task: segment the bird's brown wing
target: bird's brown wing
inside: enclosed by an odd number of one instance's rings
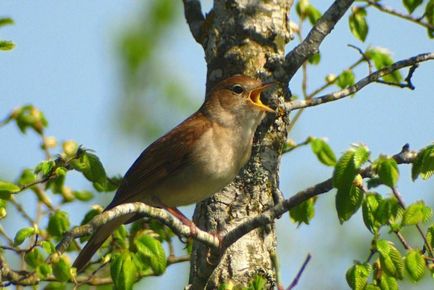
[[[163,182],[165,178],[173,174],[185,164],[189,160],[190,156],[192,143],[202,135],[211,125],[209,121],[204,115],[199,112],[191,116],[182,123],[147,147],[129,169],[125,175],[121,184],[113,200],[105,210],[115,207],[120,204],[140,200],[139,195],[148,194],[147,189],[156,183]]]

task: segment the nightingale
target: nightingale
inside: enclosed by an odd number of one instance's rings
[[[158,139],[143,151],[126,173],[111,203],[106,207],[105,211],[122,204],[133,202],[142,202],[155,207],[164,208],[194,230],[194,224],[175,207],[196,203],[210,196],[230,183],[250,158],[254,133],[267,112],[275,111],[261,102],[260,93],[274,83],[263,83],[259,80],[244,75],[235,75],[220,82],[210,90],[199,110],[166,134]],[[141,217],[134,214],[128,214],[114,219],[98,228],[78,255],[73,265],[80,272],[98,249],[117,227]]]

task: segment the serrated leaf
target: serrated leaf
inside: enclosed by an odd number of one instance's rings
[[[36,231],[34,227],[27,227],[19,230],[16,234],[14,240],[14,245],[17,246],[22,244],[26,238],[27,238],[33,235]]]
[[[434,248],[434,224],[432,224],[432,226],[431,224],[427,230],[426,238],[428,243],[431,247],[432,248]]]
[[[351,71],[353,70],[345,70],[338,76],[335,83],[336,83],[336,85],[342,89],[349,87],[355,83],[355,77],[353,72]]]
[[[405,211],[403,216],[402,223],[403,226],[410,225],[414,225],[428,221],[431,218],[432,214],[432,210],[431,208],[426,206],[424,202],[425,201],[418,201],[418,202],[411,204]]]
[[[148,264],[152,269],[155,275],[159,275],[164,273],[167,265],[167,261],[164,249],[162,246],[161,242],[148,235],[142,235],[135,239],[135,245],[137,249],[138,256],[143,263]]]
[[[343,189],[338,189],[335,200],[338,217],[341,223],[342,223],[350,219],[357,211],[360,207],[362,203],[364,194],[362,189],[355,185],[352,185],[349,190]]]
[[[52,269],[53,273],[57,280],[57,281],[64,282],[68,281],[71,277],[71,265],[67,259],[63,256],[61,256],[58,260],[52,263]]]
[[[413,181],[417,179],[419,175],[421,176],[423,180],[426,180],[431,177],[434,173],[434,144],[426,147],[419,152],[416,157],[412,167],[412,177]]]
[[[392,242],[385,240],[376,240],[376,248],[380,256],[380,262],[381,266],[384,270],[387,275],[394,277],[398,279],[402,279],[403,275],[404,265],[401,254],[400,253],[393,244]]]
[[[390,187],[395,187],[399,178],[399,171],[397,163],[393,158],[388,157],[384,156],[380,156],[380,158],[374,162],[374,166],[375,170],[378,175],[381,182],[386,185]]]
[[[133,253],[129,252],[123,252],[113,256],[111,261],[110,268],[111,275],[114,285],[114,289],[124,290],[128,290],[132,289],[136,278],[137,273],[137,269],[135,264],[133,260]]]
[[[367,36],[369,29],[368,22],[367,24],[366,16],[367,14],[365,9],[361,7],[354,7],[352,11],[352,13],[349,18],[349,24],[350,30],[355,37],[363,42],[364,42]]]
[[[299,225],[302,223],[309,224],[310,220],[314,217],[315,211],[315,207],[314,207],[316,199],[317,198],[311,198],[303,202],[294,208],[290,210],[290,217],[293,221]]]
[[[55,252],[55,247],[53,243],[49,241],[41,241],[40,243],[42,247],[45,251],[47,254],[51,254]]]
[[[266,289],[267,279],[259,275],[256,275],[253,279],[249,284],[247,289],[250,290],[261,290]]]
[[[363,221],[368,229],[370,231],[373,233],[377,233],[382,224],[378,219],[377,210],[382,200],[382,196],[376,193],[369,193],[367,194],[366,194],[362,204]]]
[[[33,170],[27,168],[23,170],[19,178],[18,183],[21,185],[27,185],[32,183],[36,180],[36,176],[33,171]]]
[[[419,251],[412,249],[414,250],[409,250],[405,258],[405,267],[407,271],[407,272],[413,281],[417,281],[421,280],[425,272],[425,260]]]
[[[49,234],[55,237],[61,237],[65,232],[69,230],[70,224],[69,220],[68,215],[66,212],[62,211],[59,210],[50,216],[48,225],[47,229]]]
[[[393,277],[391,277],[383,273],[382,272],[379,283],[381,290],[399,290],[399,287],[397,282],[395,278]]]
[[[363,289],[366,290],[383,290],[378,286],[373,284],[369,284]]]
[[[345,190],[349,190],[351,187],[360,167],[368,160],[370,152],[366,146],[360,145],[359,146],[353,147],[344,153],[338,161],[335,167],[333,175],[333,186],[339,189]]]
[[[395,222],[400,214],[403,210],[400,206],[396,198],[392,197],[390,198],[382,199],[377,210],[377,220],[383,225],[384,225]]]
[[[414,12],[415,9],[422,4],[423,0],[403,0],[403,3],[406,8],[410,14]]]
[[[354,290],[363,290],[367,283],[368,279],[369,276],[372,270],[372,268],[370,264],[366,263],[364,264],[357,264],[353,265],[350,269],[347,270],[346,275],[346,279],[349,286]]]
[[[36,166],[34,171],[35,171],[36,174],[40,173],[44,176],[49,176],[52,172],[55,167],[55,162],[52,160],[46,160],[48,161],[43,161]]]
[[[313,152],[321,163],[328,166],[335,166],[336,164],[336,157],[333,151],[329,145],[328,146],[327,142],[322,139],[316,138],[312,138],[310,142],[311,148]]]

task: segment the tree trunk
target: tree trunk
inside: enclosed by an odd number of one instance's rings
[[[208,67],[207,80],[207,89],[220,80],[235,74],[242,74],[256,77],[266,81],[276,80],[283,84],[288,81],[280,65],[284,60],[284,48],[290,38],[288,13],[293,1],[283,0],[257,1],[253,0],[234,0],[220,1],[216,0],[202,27],[204,49]],[[255,138],[250,162],[242,169],[238,177],[228,186],[208,199],[200,203],[196,207],[193,219],[200,228],[209,232],[222,233],[227,232],[248,218],[259,214],[273,205],[280,198],[278,189],[279,177],[278,173],[281,153],[286,140],[287,116],[278,111],[277,115],[269,114],[258,129]],[[194,242],[190,270],[190,289],[215,289],[223,283],[231,283],[235,285],[247,285],[257,274],[267,279],[267,288],[273,288],[276,284],[276,277],[272,258],[276,250],[275,226],[271,225],[251,232],[240,239],[222,253],[210,252],[209,248],[198,242]],[[266,103],[275,108],[284,102],[284,97],[289,95],[286,84],[275,90],[272,97],[264,98]]]

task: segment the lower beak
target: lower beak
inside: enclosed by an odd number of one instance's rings
[[[275,110],[274,110],[262,103],[261,98],[260,100],[261,94],[261,92],[270,87],[275,85],[277,83],[275,82],[269,82],[271,83],[266,83],[254,89],[250,92],[249,98],[250,100],[253,104],[254,105],[263,111],[270,112],[275,112]]]

